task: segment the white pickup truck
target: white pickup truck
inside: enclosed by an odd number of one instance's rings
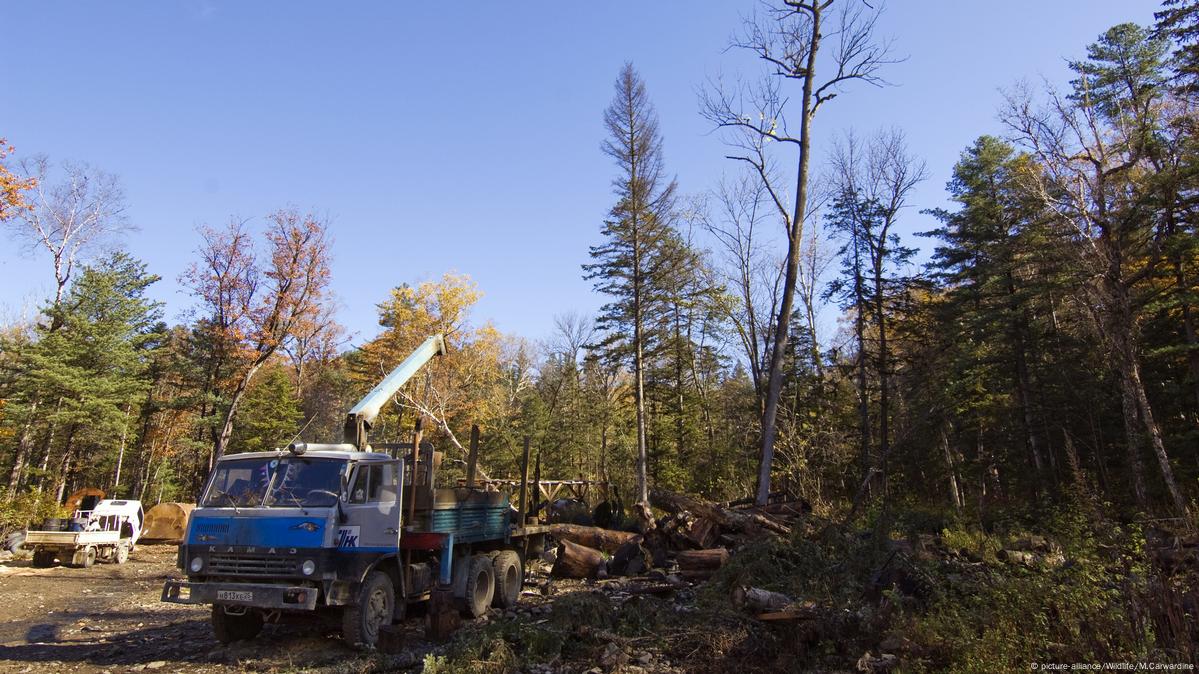
[[[80,531],[55,531],[27,530],[23,547],[33,550],[33,566],[38,567],[48,567],[54,565],[56,559],[65,564],[85,568],[92,566],[98,560],[122,564],[127,560],[140,535],[144,514],[140,500],[101,500],[92,511],[77,511],[71,521],[87,520]]]

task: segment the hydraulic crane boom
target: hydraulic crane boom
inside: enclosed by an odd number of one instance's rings
[[[444,338],[440,335],[435,335],[430,337],[390,373],[349,411],[344,428],[344,441],[353,444],[361,451],[366,451],[368,443],[368,431],[382,408],[400,388],[434,357],[445,353]]]

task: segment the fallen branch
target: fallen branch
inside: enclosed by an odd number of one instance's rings
[[[673,513],[688,511],[703,518],[709,519],[724,528],[747,532],[763,530],[784,536],[790,535],[790,528],[756,513],[738,511],[722,507],[716,504],[700,500],[686,495],[676,494],[654,489],[650,494],[651,504]]]

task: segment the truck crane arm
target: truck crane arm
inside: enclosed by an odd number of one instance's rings
[[[435,335],[430,337],[393,370],[349,411],[344,428],[344,441],[353,444],[360,450],[365,451],[368,444],[368,431],[383,407],[401,387],[434,357],[445,353],[445,344],[442,335]]]

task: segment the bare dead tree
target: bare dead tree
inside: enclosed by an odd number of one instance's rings
[[[592,343],[595,333],[595,318],[582,313],[571,311],[554,316],[555,335],[550,346],[552,350],[573,362],[578,363],[581,355],[588,345]]]
[[[766,382],[771,344],[770,335],[777,311],[783,272],[782,260],[770,254],[769,249],[772,240],[762,230],[763,221],[769,219],[771,212],[765,186],[751,173],[741,173],[735,178],[723,178],[712,193],[716,205],[714,213],[705,206],[693,209],[700,224],[718,244],[722,283],[732,294],[735,301],[723,303],[726,315],[736,332],[749,366],[751,380],[758,399],[760,413],[764,410]]]
[[[34,180],[26,196],[30,208],[16,210],[16,217],[9,221],[9,229],[25,245],[29,254],[42,249],[51,255],[56,285],[54,304],[59,303],[77,265],[90,249],[133,229],[125,216],[126,205],[124,192],[117,177],[87,165],[65,162],[59,166],[62,176],[57,182],[51,174],[53,168],[46,156],[34,156],[18,162],[18,172]]]
[[[889,41],[877,41],[874,30],[882,8],[853,0],[782,0],[779,4],[764,3],[764,14],[749,16],[731,46],[754,54],[766,65],[768,75],[757,86],[726,87],[717,80],[701,92],[701,113],[717,127],[728,131],[727,140],[736,151],[729,158],[747,163],[759,178],[786,233],[787,246],[779,311],[774,324],[762,424],[761,450],[756,501],[764,505],[769,493],[784,359],[801,258],[804,225],[808,218],[812,121],[819,110],[853,81],[882,86],[881,68],[892,61]],[[778,147],[795,152],[795,184],[792,204],[785,203],[786,191],[772,178],[770,158]],[[789,120],[787,106],[792,100],[783,87],[800,87],[798,123]]]

